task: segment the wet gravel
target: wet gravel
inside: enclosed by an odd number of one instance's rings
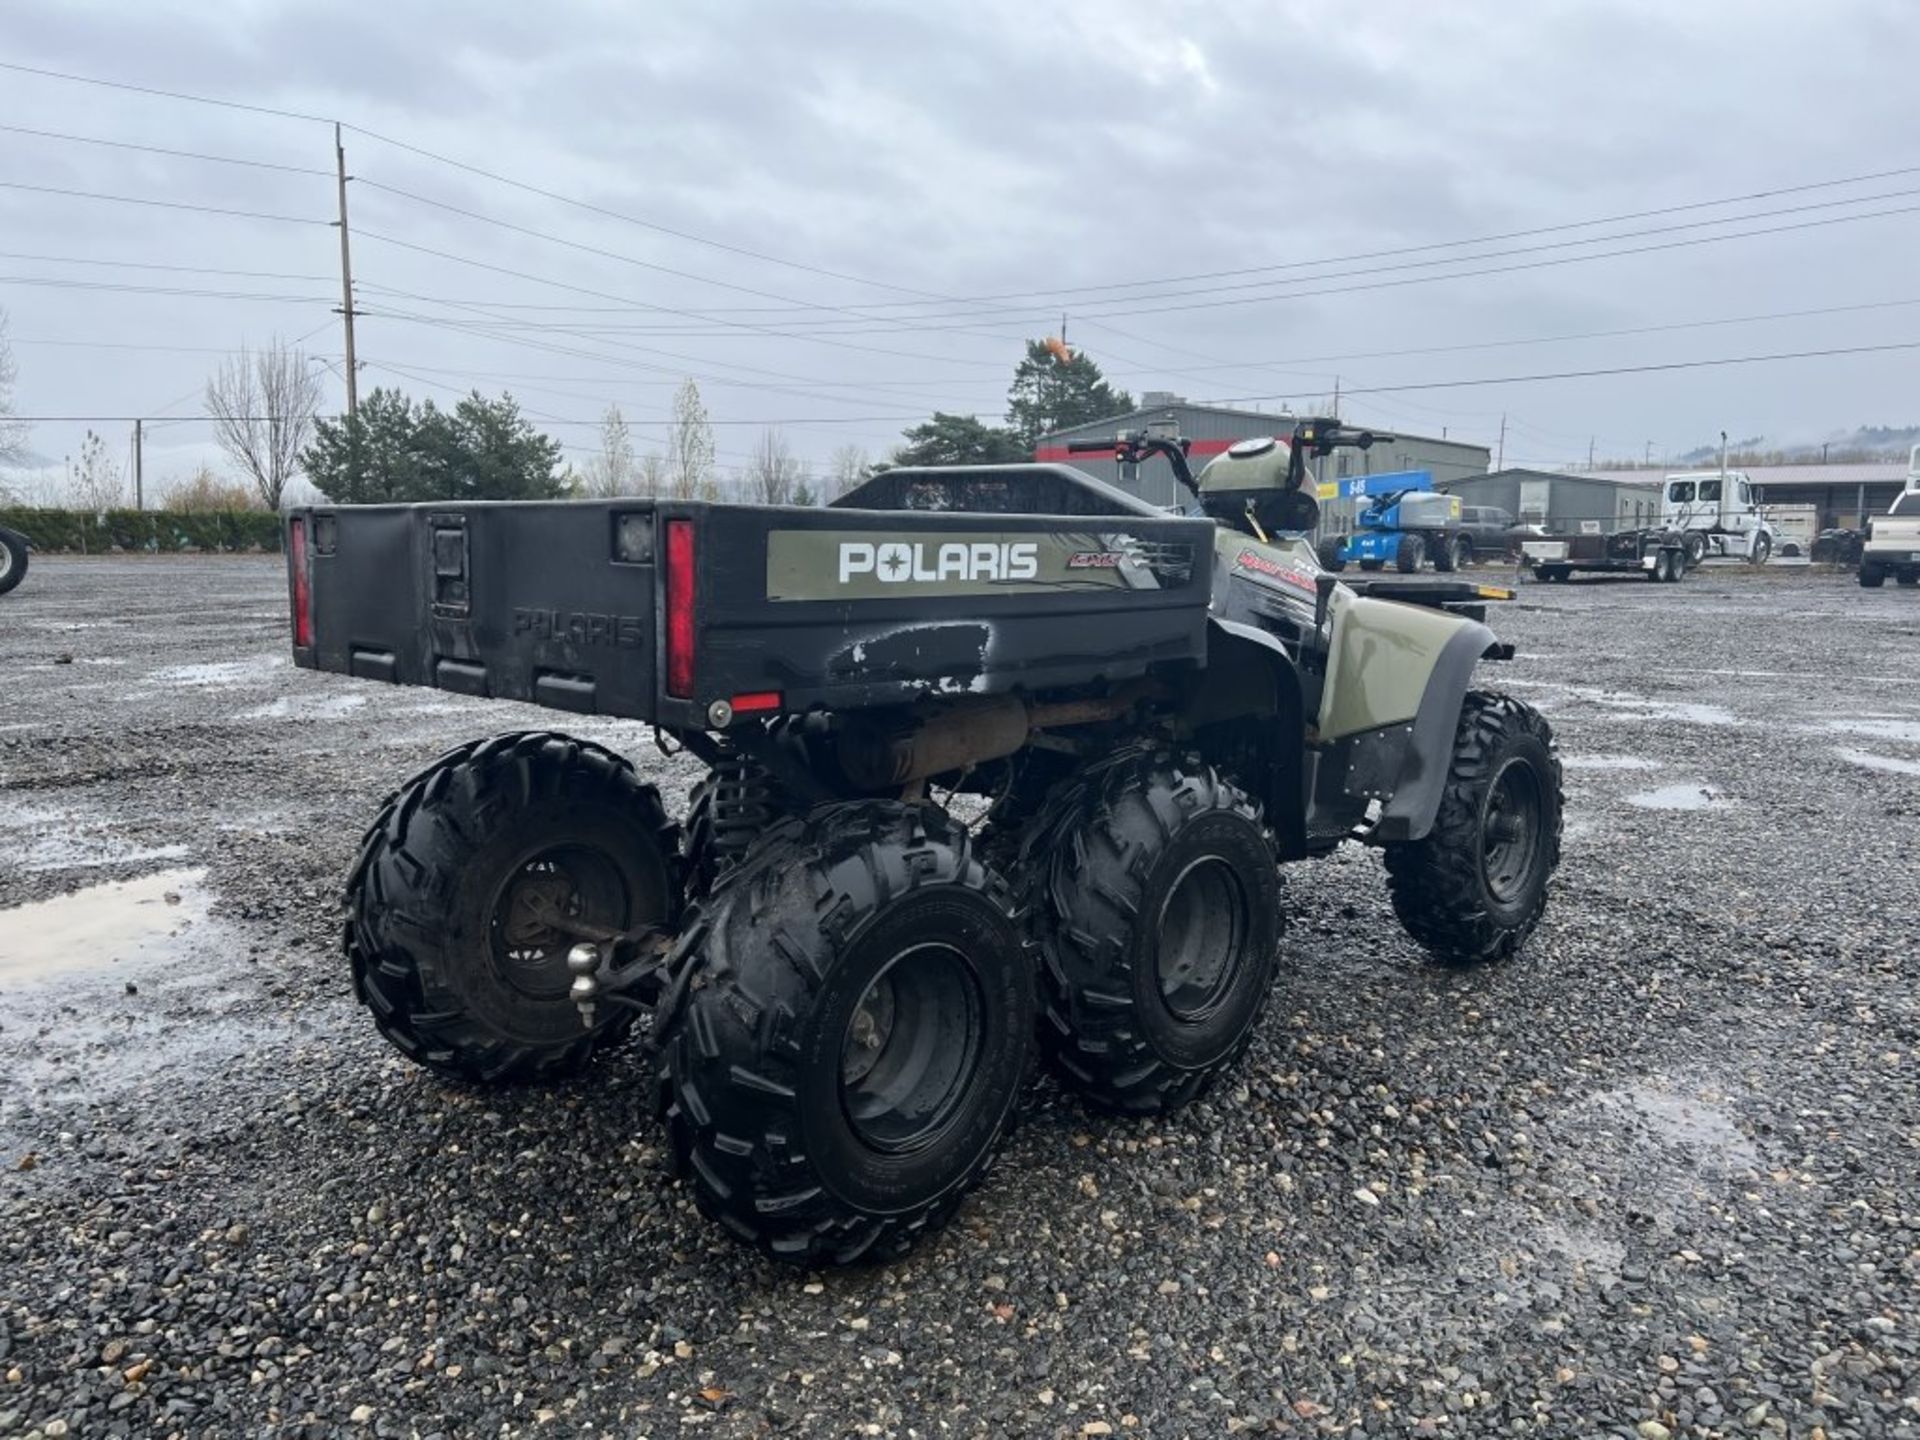
[[[0,1435],[1179,1435],[1920,1436],[1920,599],[1817,573],[1701,573],[1682,586],[1528,586],[1497,622],[1523,653],[1499,678],[1550,714],[1569,764],[1568,850],[1546,926],[1506,967],[1462,975],[1427,965],[1392,922],[1376,857],[1357,849],[1291,872],[1284,990],[1240,1072],[1208,1102],[1156,1124],[1102,1119],[1044,1085],[1006,1162],[942,1237],[893,1268],[810,1275],[764,1265],[707,1227],[665,1175],[637,1070],[619,1057],[565,1089],[484,1094],[448,1088],[391,1056],[354,1008],[337,950],[336,890],[359,832],[384,790],[458,740],[558,717],[297,672],[287,663],[282,580],[272,560],[43,560],[0,608],[0,907],[157,874],[158,911],[94,890],[73,942],[39,945],[50,910],[0,908]],[[679,802],[691,775],[630,724],[571,727],[626,750]],[[85,925],[146,927],[141,947],[87,941]]]

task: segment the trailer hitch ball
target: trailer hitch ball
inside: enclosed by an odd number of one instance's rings
[[[567,967],[573,978],[570,989],[570,997],[581,1013],[583,1025],[589,1028],[593,1025],[597,999],[601,989],[598,974],[602,959],[599,945],[588,942],[574,944],[567,952],[566,961]]]

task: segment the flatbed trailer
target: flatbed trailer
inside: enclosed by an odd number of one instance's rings
[[[1683,533],[1675,530],[1652,528],[1523,540],[1521,547],[1523,560],[1537,581],[1566,582],[1575,574],[1638,575],[1656,583],[1678,583],[1690,567]]]

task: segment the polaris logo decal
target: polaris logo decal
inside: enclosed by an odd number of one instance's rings
[[[843,586],[857,577],[871,577],[889,584],[1033,580],[1038,574],[1038,544],[1030,542],[911,543],[895,542],[841,542],[838,551],[838,579]]]
[[[1068,569],[1119,569],[1129,557],[1122,551],[1084,551],[1074,553],[1069,556],[1066,563]]]
[[[539,641],[569,642],[573,644],[628,649],[644,649],[649,631],[641,617],[581,612],[571,612],[542,608],[515,608],[512,613],[513,634],[530,636]]]

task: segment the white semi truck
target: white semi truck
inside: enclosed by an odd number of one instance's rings
[[[1920,585],[1920,445],[1911,452],[1909,470],[1904,488],[1894,501],[1887,515],[1874,517],[1869,522],[1858,571],[1860,586],[1879,589],[1890,574],[1903,586]]]
[[[1758,565],[1766,562],[1777,544],[1776,530],[1762,512],[1759,492],[1743,471],[1721,469],[1668,475],[1663,488],[1662,520],[1665,527],[1682,534],[1689,566],[1714,556],[1741,558]]]

